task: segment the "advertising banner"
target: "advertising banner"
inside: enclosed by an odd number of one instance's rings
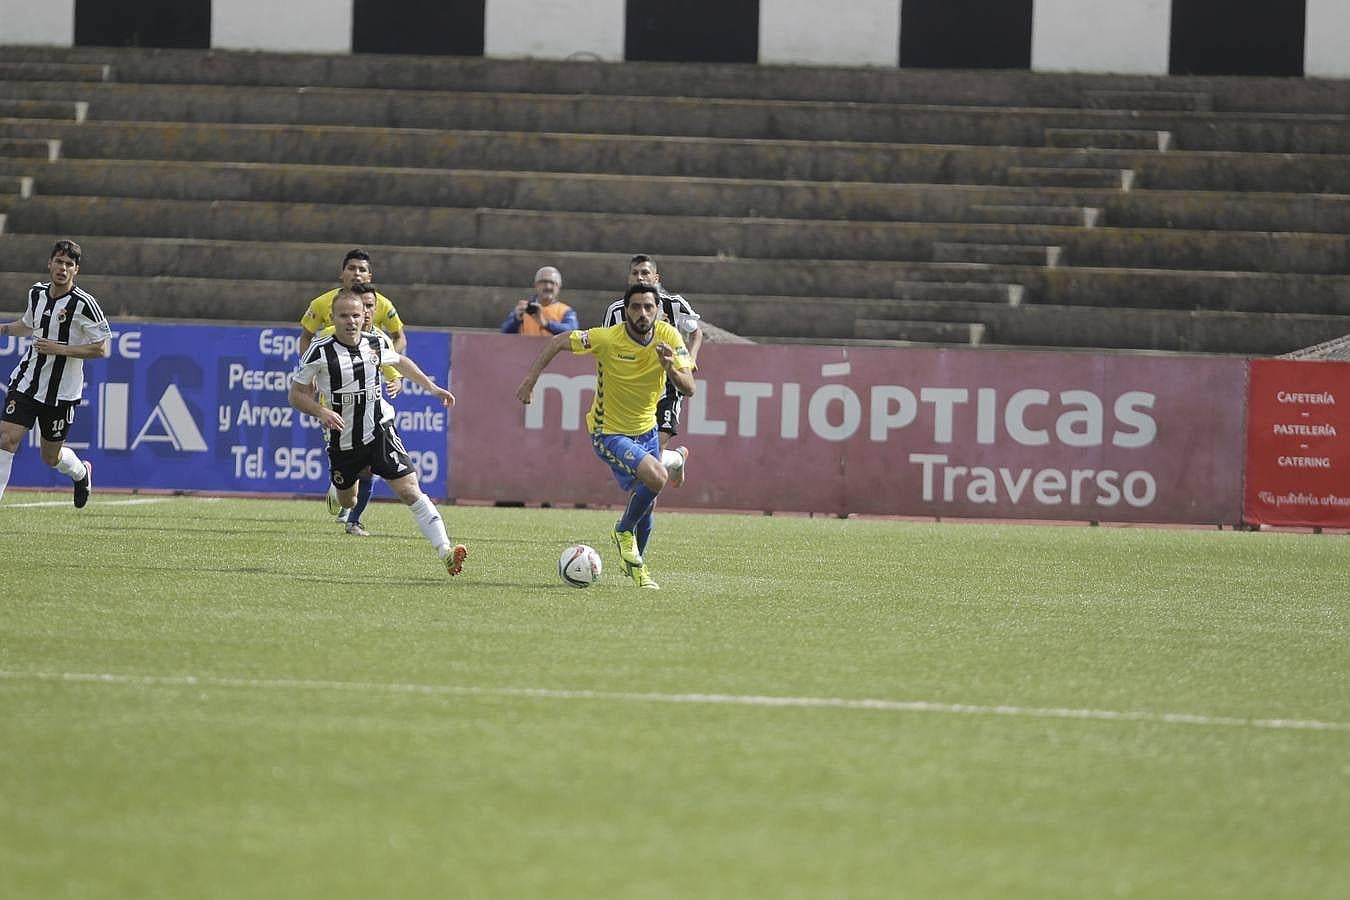
[[[692,449],[687,484],[662,494],[662,504],[686,507],[935,516],[1232,524],[1240,521],[1246,361],[1237,359],[1129,354],[733,345],[703,347],[696,395],[686,403],[679,443]],[[464,499],[617,505],[623,499],[604,465],[594,457],[584,421],[595,388],[593,360],[561,353],[540,379],[530,406],[522,406],[513,395],[543,341],[514,335],[458,334],[453,338],[458,396],[451,495]]]
[[[236,492],[325,493],[329,482],[324,437],[317,421],[292,409],[287,401],[288,377],[297,364],[298,328],[185,324],[114,324],[112,357],[85,362],[86,388],[67,444],[96,465],[95,487]],[[406,379],[404,390],[394,401],[398,429],[421,475],[424,489],[436,498],[446,496],[446,452],[451,412]],[[450,340],[446,332],[411,332],[408,353],[437,382],[448,385]],[[10,485],[67,488],[70,481],[41,463],[34,428],[16,458]],[[0,338],[0,388],[28,345],[28,339]],[[376,495],[391,495],[376,479]]]
[[[1249,403],[1244,520],[1252,524],[1327,527],[1350,527],[1350,363],[1279,360],[1254,360],[1250,366]]]

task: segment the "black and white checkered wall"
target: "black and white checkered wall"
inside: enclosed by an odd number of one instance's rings
[[[819,0],[284,0],[0,0],[0,44],[31,44],[227,48],[287,51],[458,54],[510,58],[754,62],[773,64],[901,66],[948,68],[1029,68],[1042,71],[1201,74],[1303,75],[1350,78],[1350,2],[1346,0],[849,0],[837,4]]]

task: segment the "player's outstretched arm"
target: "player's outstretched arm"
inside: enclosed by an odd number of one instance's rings
[[[571,344],[571,332],[564,332],[556,335],[549,340],[531,366],[529,371],[516,392],[517,398],[524,404],[530,403],[535,384],[542,373],[555,356]]]
[[[27,337],[33,333],[33,329],[24,324],[22,320],[16,320],[0,325],[0,336]]]

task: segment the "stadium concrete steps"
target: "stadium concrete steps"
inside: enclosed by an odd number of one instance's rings
[[[61,154],[61,142],[57,140],[47,139],[39,137],[0,137],[0,157],[36,160],[53,161],[59,158]]]
[[[970,208],[970,215],[976,220],[987,223],[1064,226],[1069,227],[1093,227],[1105,224],[1101,207],[1069,205],[1047,203],[1042,205],[1034,204],[973,204]]]
[[[978,322],[941,322],[885,318],[887,319],[858,319],[855,323],[855,337],[901,341],[908,343],[943,344],[978,346],[982,343],[985,333],[985,325]]]
[[[0,139],[60,139],[63,154],[70,157],[219,162],[266,162],[299,164],[574,172],[828,181],[993,184],[1012,184],[1009,170],[1131,170],[1132,188],[1350,193],[1350,157],[1324,154],[1178,153],[1026,147],[991,147],[516,132],[348,127],[339,142],[325,126],[253,125],[0,119]],[[1035,172],[1016,176],[1032,186],[1047,177],[1078,177]]]
[[[630,96],[509,92],[378,90],[324,86],[239,88],[224,85],[39,82],[0,82],[0,98],[88,103],[89,118],[113,121],[167,121],[233,124],[293,124],[442,129],[448,122],[463,130],[551,131],[703,137],[891,142],[1154,151],[1180,146],[1190,150],[1298,153],[1350,153],[1343,115],[1276,116],[1252,113],[1211,114],[1205,117],[1122,110],[862,103],[722,98]]]
[[[87,118],[88,105],[87,101],[59,101],[24,99],[8,99],[0,98],[0,119],[10,118],[69,119],[79,123]]]
[[[663,246],[665,254],[760,259],[850,259],[862,261],[931,261],[1016,266],[1080,266],[1234,270],[1336,274],[1350,269],[1350,244],[1340,235],[1251,233],[944,222],[883,222],[690,216],[347,204],[284,204],[250,201],[189,201],[92,197],[63,197],[38,194],[11,209],[10,233],[55,233],[67,222],[78,221],[85,235],[244,241],[323,241],[354,217],[389,244],[532,251],[592,251],[622,254],[631,246]]]
[[[665,255],[662,264],[680,277],[670,287],[688,294],[702,312],[706,296],[739,297],[746,307],[757,307],[761,297],[789,295],[822,302],[831,297],[863,297],[892,302],[899,282],[980,283],[1023,286],[1020,308],[1054,305],[1116,310],[1146,317],[1150,310],[1255,313],[1308,313],[1330,321],[1350,314],[1350,276],[1177,271],[1151,269],[980,265],[976,264],[891,261],[743,259]],[[163,277],[216,280],[227,289],[240,278],[265,279],[275,272],[299,282],[324,283],[336,278],[337,262],[350,244],[219,241],[172,238],[109,237],[86,247],[90,271],[137,279]],[[513,294],[526,290],[529,275],[538,265],[553,264],[564,272],[564,297],[592,289],[612,298],[621,288],[625,256],[616,253],[541,251],[367,245],[376,258],[377,282],[436,284],[451,292],[470,286],[515,286]],[[10,234],[0,237],[3,265],[16,266],[11,283],[33,277],[23,262],[44,256],[59,235]],[[179,298],[169,291],[137,290],[133,315],[179,316]],[[472,324],[499,323],[506,311],[495,308],[473,318]],[[790,324],[804,333],[826,336],[810,316]],[[978,305],[991,308],[1006,305],[996,293],[979,298]],[[292,315],[283,308],[274,318],[287,321]]]
[[[895,299],[908,301],[973,302],[1019,306],[1026,295],[1025,285],[993,282],[925,281],[900,280],[894,283],[893,294]]]
[[[916,322],[949,322],[957,326],[955,341],[949,338],[940,343],[961,343],[962,328],[974,322],[983,326],[979,346],[1090,347],[1129,349],[1145,346],[1170,351],[1266,354],[1285,344],[1306,346],[1320,334],[1335,330],[1336,324],[1325,317],[1200,311],[1153,311],[1146,314],[1131,310],[1072,306],[999,307],[986,305],[892,301],[885,303],[854,299],[761,298],[755,303],[723,306],[715,296],[704,299],[704,305],[733,331],[762,340],[787,340],[802,336],[785,330],[779,320],[799,313],[812,315],[823,323],[821,341],[839,337],[896,339],[898,333],[880,328],[877,323],[893,320]]]
[[[1315,193],[1252,193],[1221,191],[1137,191],[1124,195],[1108,196],[1095,201],[1100,204],[1107,222],[1118,227],[1126,227],[1273,232],[1350,233],[1350,195]]]
[[[0,175],[0,193],[7,197],[26,198],[32,196],[33,182],[32,177],[22,176]]]
[[[1345,306],[1343,241],[1350,190],[1350,88],[1275,79],[1185,79],[791,68],[105,50],[101,48],[16,48],[6,59],[26,71],[0,83],[0,137],[62,142],[51,160],[0,155],[0,175],[29,179],[31,198],[5,194],[6,249],[82,220],[118,260],[121,280],[145,280],[147,305],[173,302],[150,283],[292,277],[285,265],[303,258],[319,284],[331,278],[351,225],[334,211],[357,195],[380,238],[377,267],[394,282],[436,282],[430,293],[461,292],[477,318],[495,326],[503,314],[495,294],[548,255],[563,268],[571,297],[608,296],[622,258],[635,249],[654,251],[712,322],[737,310],[783,294],[826,305],[835,297],[873,297],[890,311],[874,315],[852,308],[834,324],[845,337],[867,319],[982,327],[990,340],[1062,345],[1032,334],[1029,323],[1052,323],[1058,309],[1065,336],[1097,334],[1086,319],[1134,315],[1139,323],[1092,338],[1144,337],[1149,348],[1196,349],[1193,321],[1292,311],[1304,330],[1334,327]],[[51,64],[100,67],[98,74],[37,76]],[[989,302],[999,285],[1018,286],[1021,304]],[[797,327],[824,338],[823,325],[796,312]],[[994,284],[966,300],[947,285]],[[1284,331],[1261,324],[1262,340]]]
[[[1054,305],[1014,307],[986,303],[863,298],[707,294],[698,296],[699,311],[729,331],[769,341],[798,339],[826,342],[845,336],[876,335],[865,323],[892,319],[956,323],[957,338],[939,343],[961,343],[971,324],[983,325],[980,346],[1095,347],[1129,349],[1144,346],[1173,351],[1270,354],[1283,345],[1307,346],[1338,335],[1336,317],[1210,311],[1138,310]],[[224,318],[270,324],[282,330],[298,330],[298,318],[308,300],[333,285],[326,280],[235,280],[223,291],[219,280],[82,273],[81,284],[94,293],[122,328],[142,317],[140,298],[158,293],[168,299],[172,318],[212,321]],[[443,285],[382,283],[411,327],[495,329],[526,288],[507,285]],[[583,325],[598,324],[614,291],[564,288],[564,299],[576,308]],[[5,281],[26,285],[34,279],[32,273],[5,273]],[[806,332],[788,327],[793,321],[810,321],[815,329]]]
[[[1006,183],[1018,186],[1085,188],[1099,188],[1127,192],[1133,188],[1136,178],[1136,170],[1132,168],[1074,166],[1032,166],[1014,165],[1007,168]]]
[[[1191,112],[1211,112],[1214,107],[1214,97],[1207,92],[1198,91],[1150,90],[1128,89],[1123,90],[1110,89],[1106,90],[1087,90],[1083,92],[1084,105],[1089,108],[1135,110],[1173,110]]]
[[[1045,141],[1048,146],[1065,148],[1102,149],[1154,150],[1164,152],[1173,148],[1174,134],[1168,130],[1088,128],[1058,128],[1048,127],[1045,131]]]
[[[115,79],[129,83],[216,84],[248,86],[320,86],[419,90],[436,89],[763,99],[794,99],[854,103],[909,103],[1083,108],[1087,91],[1112,91],[1117,93],[1092,102],[1119,106],[1122,92],[1138,93],[1130,109],[1161,105],[1147,95],[1183,93],[1207,94],[1215,110],[1260,113],[1340,113],[1350,108],[1350,85],[1347,81],[1272,77],[1152,76],[868,68],[668,63],[610,63],[586,61],[502,60],[468,57],[430,56],[329,55],[136,48],[11,46],[3,48],[7,63],[110,66]]]
[[[1105,224],[1126,227],[1209,230],[1350,233],[1350,195],[1135,190],[1124,196],[1119,191],[976,185],[695,178],[672,176],[313,165],[60,158],[50,164],[0,158],[0,174],[33,177],[45,194],[209,200],[266,200],[289,203],[344,203],[359,190],[392,204],[595,212],[613,210],[711,216],[1005,223],[1081,225],[1072,209],[1100,210]]]
[[[27,61],[15,59],[15,48],[5,48],[6,61],[0,62],[0,82],[49,82],[94,84],[109,81],[113,76],[112,66],[104,63],[84,63],[49,61],[43,59]],[[40,53],[49,48],[35,48]]]
[[[1063,247],[1054,245],[1018,244],[1004,244],[950,241],[939,241],[934,244],[933,259],[938,262],[1017,266],[1044,266],[1052,268],[1059,266],[1064,256]]]

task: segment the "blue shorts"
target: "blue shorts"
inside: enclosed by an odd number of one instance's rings
[[[654,428],[644,434],[637,436],[597,433],[592,433],[592,442],[596,455],[609,466],[620,488],[626,492],[630,491],[637,479],[636,472],[643,458],[648,455],[653,455],[659,460],[660,447],[658,431]]]

